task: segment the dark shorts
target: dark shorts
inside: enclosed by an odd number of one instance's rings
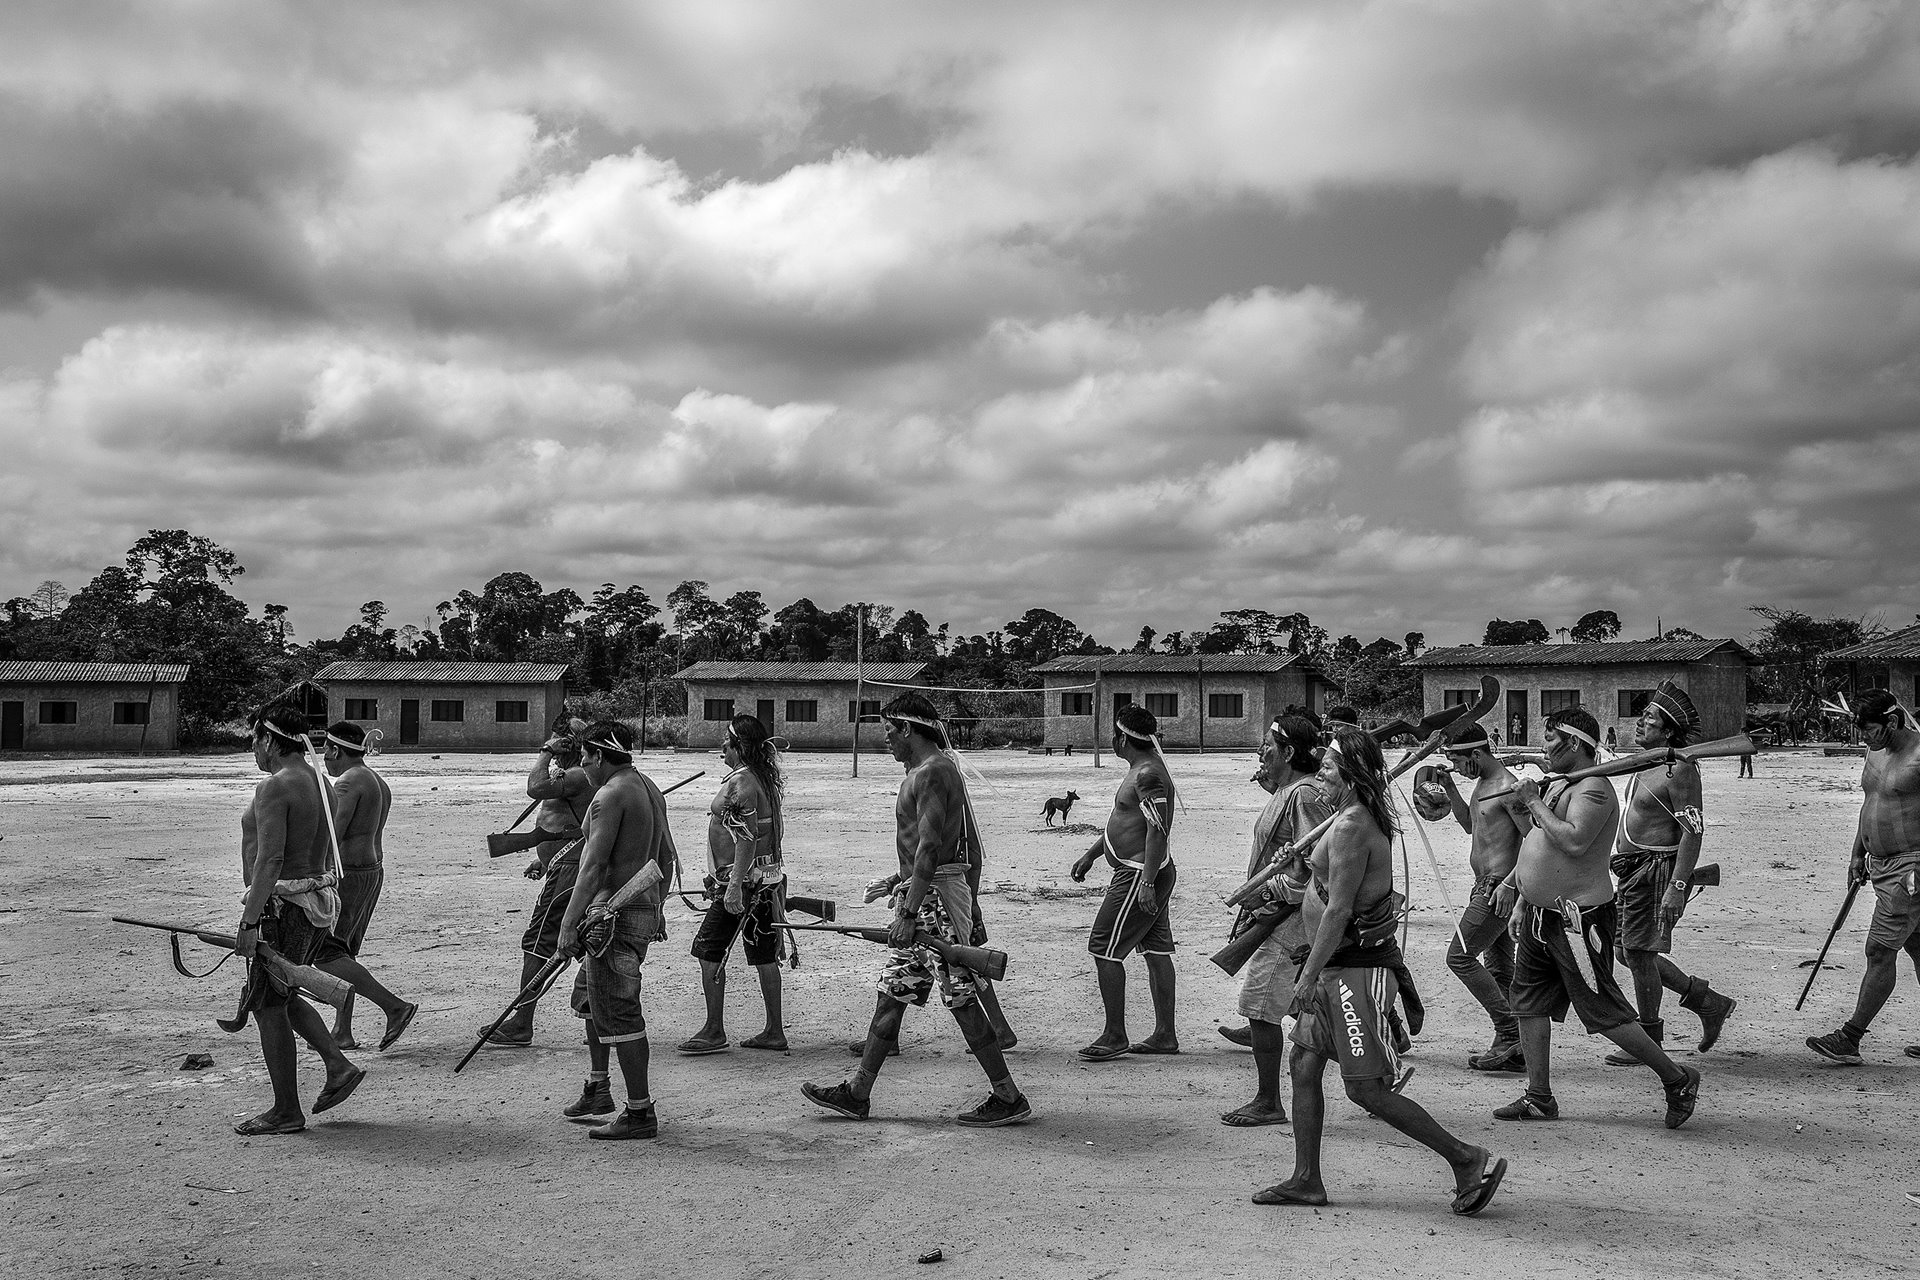
[[[1088,950],[1099,959],[1120,960],[1137,950],[1145,954],[1171,955],[1176,947],[1168,914],[1168,906],[1177,878],[1177,870],[1170,861],[1162,866],[1151,887],[1154,902],[1158,909],[1151,914],[1141,909],[1138,900],[1144,889],[1137,871],[1129,867],[1116,867],[1089,936]]]
[[[755,966],[778,963],[780,935],[776,926],[777,885],[762,885],[747,892],[746,912],[737,915],[726,910],[717,887],[692,943],[691,954],[698,960],[713,963],[723,963],[736,937],[741,937],[746,963]]]
[[[1582,910],[1582,933],[1577,937],[1567,931],[1565,918],[1559,911],[1543,909],[1523,901],[1515,909],[1523,924],[1515,949],[1513,980],[1509,989],[1510,1010],[1516,1017],[1545,1016],[1561,1022],[1571,1006],[1589,1034],[1596,1034],[1637,1021],[1636,1009],[1626,1000],[1614,976],[1613,942],[1617,926],[1615,905],[1610,902]]]
[[[583,956],[569,1003],[577,1017],[588,1020],[600,1043],[613,1044],[646,1039],[646,1025],[642,1005],[642,969],[650,940],[660,929],[660,912],[653,908],[629,908],[621,913],[615,935],[606,952],[599,956]]]
[[[275,900],[260,922],[260,939],[292,964],[310,965],[327,937],[327,932],[312,924],[304,911],[297,906]],[[267,968],[263,959],[257,957],[249,962],[242,1008],[248,1010],[283,1008],[288,1005],[293,991],[279,985]]]
[[[1868,857],[1867,869],[1875,894],[1875,905],[1868,933],[1869,941],[1891,949],[1901,949],[1920,932],[1920,893],[1916,893],[1916,880],[1920,880],[1920,854],[1906,853],[1882,858]]]
[[[560,928],[578,872],[578,861],[569,860],[549,866],[521,944],[523,952],[543,961],[549,960],[557,953]]]
[[[1659,953],[1671,952],[1671,930],[1661,919],[1660,904],[1674,875],[1676,855],[1667,854],[1649,858],[1619,877],[1615,900],[1618,908],[1618,927],[1615,939],[1619,949]]]
[[[357,958],[361,950],[368,925],[377,903],[384,879],[383,867],[349,868],[340,884],[341,914],[332,931],[320,944],[313,963],[322,964],[342,958]]]
[[[1386,1017],[1400,989],[1392,970],[1386,968],[1356,967],[1324,969],[1309,1005],[1297,1020],[1290,1037],[1298,1047],[1338,1063],[1343,1080],[1394,1079],[1399,1067]]]

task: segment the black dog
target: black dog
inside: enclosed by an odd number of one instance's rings
[[[1069,790],[1064,798],[1050,798],[1045,801],[1043,813],[1047,826],[1053,826],[1053,817],[1057,812],[1064,825],[1067,821],[1071,805],[1080,798],[1076,792]]]

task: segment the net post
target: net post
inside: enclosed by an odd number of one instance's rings
[[[1095,667],[1095,686],[1093,704],[1093,765],[1096,769],[1101,767],[1101,745],[1102,737],[1099,726],[1104,693],[1101,668]]]

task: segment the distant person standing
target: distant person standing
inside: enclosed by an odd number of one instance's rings
[[[384,880],[384,828],[391,809],[391,789],[368,764],[366,731],[359,725],[343,720],[327,728],[324,764],[333,780],[333,805],[343,873],[339,889],[341,904],[339,919],[317,950],[313,964],[347,982],[385,1013],[387,1025],[377,1047],[383,1051],[400,1039],[420,1007],[402,999],[380,984],[358,959]],[[332,1037],[342,1050],[359,1048],[352,1031],[353,994],[337,1015]]]
[[[1754,778],[1753,753],[1748,753],[1740,756],[1738,778]]]

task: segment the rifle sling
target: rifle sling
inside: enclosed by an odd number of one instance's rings
[[[170,931],[170,938],[173,968],[183,976],[197,980],[209,977],[238,952],[229,950],[210,968],[202,973],[194,973],[185,965],[180,943],[180,933]]]

